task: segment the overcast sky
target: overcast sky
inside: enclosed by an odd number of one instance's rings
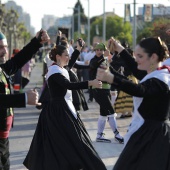
[[[54,15],[58,17],[61,17],[65,15],[71,15],[73,12],[73,10],[68,8],[73,8],[78,0],[13,0],[15,1],[17,5],[22,6],[24,12],[29,13],[31,17],[31,25],[36,28],[35,29],[37,32],[41,27],[41,20],[45,14],[48,15]],[[107,12],[111,12],[114,8],[116,14],[122,17],[124,16],[124,2],[133,4],[133,0],[80,0],[81,3],[84,9],[86,16],[88,16],[88,1],[90,2],[90,17],[97,15],[101,15],[103,12],[103,2],[105,1],[105,11]],[[137,7],[142,6],[146,3],[150,4],[154,1],[152,0],[136,0],[137,6]],[[166,0],[156,0],[153,2],[156,2],[155,5],[162,4],[167,5],[165,6],[170,6],[170,1]],[[8,1],[9,0],[1,0],[2,3],[4,3]],[[132,15],[133,13],[133,5],[131,5]]]

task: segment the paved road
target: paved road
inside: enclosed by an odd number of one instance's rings
[[[26,155],[30,145],[36,126],[40,111],[38,110],[33,106],[27,106],[27,108],[20,108],[15,109],[14,128],[11,130],[9,139],[10,141],[10,150],[11,154],[10,158],[11,162],[11,170],[25,170],[25,168],[22,164],[23,161]],[[89,103],[89,104],[89,110],[84,112],[85,111],[81,111],[81,117],[93,142],[94,147],[95,147],[105,164],[107,168],[107,170],[111,170],[113,167],[117,159],[123,148],[123,145],[118,143],[114,140],[114,135],[109,126],[107,122],[105,133],[107,138],[112,140],[112,143],[99,143],[95,142],[96,135],[97,129],[97,121],[99,113],[99,108],[96,102]],[[42,85],[42,63],[36,63],[36,65],[32,72],[30,82],[26,89],[33,88],[36,86],[41,87]],[[130,124],[130,118],[125,119],[121,119],[117,118],[117,122],[119,131],[123,135],[126,133],[128,125]],[[88,94],[86,94],[86,98],[88,98]]]

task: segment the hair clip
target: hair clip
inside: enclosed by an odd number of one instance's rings
[[[161,46],[163,45],[162,41],[160,37],[157,38]]]

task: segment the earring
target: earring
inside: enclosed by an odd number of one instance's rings
[[[151,73],[153,70],[154,72],[154,67],[153,63],[151,63],[150,68]]]
[[[61,63],[60,60],[57,60],[57,61],[56,63],[59,67]]]
[[[57,62],[57,65],[59,65],[59,67],[61,63],[59,59]]]

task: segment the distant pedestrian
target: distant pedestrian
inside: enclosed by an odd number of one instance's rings
[[[123,137],[120,135],[118,130],[116,120],[116,116],[117,116],[113,108],[111,100],[110,89],[111,85],[106,82],[103,81],[102,88],[102,89],[95,88],[91,89],[93,90],[93,95],[97,103],[99,104],[100,108],[100,115],[98,119],[98,125],[96,141],[99,142],[111,142],[111,140],[106,138],[105,139],[104,133],[105,125],[107,120],[115,136],[115,138],[119,143],[123,143],[124,141]],[[104,57],[104,53],[108,53],[108,52],[105,45],[102,43],[100,43],[96,45],[95,50],[95,55],[90,61],[90,80],[96,78],[97,69],[104,66],[109,67],[109,65],[108,60]]]

